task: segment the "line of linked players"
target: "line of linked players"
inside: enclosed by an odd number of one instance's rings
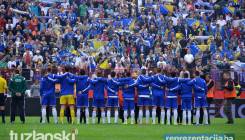
[[[90,78],[86,75],[84,70],[81,70],[79,75],[75,75],[65,70],[66,72],[60,75],[52,74],[50,69],[48,69],[40,82],[40,89],[42,109],[42,123],[45,123],[46,119],[46,106],[52,106],[52,113],[54,118],[54,122],[58,123],[56,107],[55,88],[55,84],[59,83],[61,87],[60,92],[60,102],[61,106],[60,113],[60,122],[64,123],[64,112],[66,107],[70,106],[70,114],[72,123],[76,122],[80,124],[81,108],[85,110],[86,123],[89,123],[89,99],[88,94],[89,90],[93,90],[93,101],[92,105],[93,109],[92,114],[92,123],[95,123],[97,109],[101,110],[102,123],[106,123],[106,116],[107,118],[107,123],[111,123],[111,111],[114,110],[114,123],[118,123],[119,110],[118,112],[119,104],[118,92],[120,88],[122,90],[123,104],[123,111],[124,122],[126,125],[130,114],[131,124],[134,124],[135,111],[135,95],[138,99],[137,103],[139,108],[138,119],[139,124],[143,124],[143,112],[145,109],[145,123],[148,124],[150,120],[150,113],[149,108],[152,107],[151,115],[152,117],[151,123],[156,124],[156,111],[157,107],[161,108],[160,119],[161,117],[161,124],[164,124],[165,116],[167,117],[166,122],[169,126],[172,115],[173,117],[173,124],[177,126],[177,118],[178,114],[177,109],[178,105],[177,96],[181,96],[181,109],[183,110],[182,119],[182,125],[191,125],[191,113],[193,106],[196,108],[195,120],[197,125],[199,124],[200,112],[200,108],[203,108],[204,116],[204,124],[208,124],[208,114],[207,109],[208,105],[206,100],[207,86],[205,80],[201,78],[199,72],[195,72],[195,78],[192,79],[188,78],[188,74],[184,74],[184,78],[174,77],[168,77],[161,73],[161,69],[158,69],[156,74],[148,77],[146,69],[141,69],[141,74],[136,78],[132,78],[130,72],[126,73],[126,77],[120,78],[116,78],[116,73],[111,71],[110,78],[103,78],[101,72],[97,72],[97,77],[93,78]],[[105,98],[104,94],[106,89],[107,91],[107,101],[105,104]],[[76,99],[74,96],[74,90],[76,93]],[[75,106],[77,111],[75,115]],[[166,114],[165,113],[165,109],[167,109]],[[194,97],[194,104],[193,101],[193,95]]]

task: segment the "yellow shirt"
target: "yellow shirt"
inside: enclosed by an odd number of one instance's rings
[[[0,94],[2,94],[6,92],[7,87],[7,83],[5,79],[1,77],[0,78]]]

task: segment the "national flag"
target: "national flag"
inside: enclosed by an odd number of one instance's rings
[[[230,14],[228,13],[234,14],[235,12],[235,8],[231,6],[227,6],[229,7],[224,7],[223,10],[224,15],[225,14]]]
[[[196,19],[191,18],[187,18],[189,19],[186,19],[187,25],[191,27],[195,25],[198,27],[199,27],[200,23],[200,21]]]
[[[197,45],[193,43],[193,44],[189,46],[191,47],[189,47],[191,51],[191,55],[192,54],[195,56],[199,51],[199,49]]]
[[[94,47],[96,49],[98,49],[104,46],[108,43],[107,41],[103,41],[94,39],[88,41],[91,41],[91,44],[90,45]]]
[[[121,20],[122,22],[123,27],[128,27],[132,24],[130,23],[134,20],[131,18],[125,18]]]
[[[176,38],[177,40],[181,40],[182,39],[184,35],[181,33],[177,32],[176,34]]]
[[[71,52],[71,54],[78,56],[80,55],[79,52],[73,49],[74,50],[69,51]]]
[[[160,8],[160,12],[164,15],[166,15],[170,13],[173,13],[174,9],[173,5],[167,4],[165,5],[161,5]]]
[[[99,67],[102,69],[109,69],[110,68],[109,63],[109,59],[105,59],[100,65]]]
[[[197,45],[200,50],[202,51],[206,51],[209,46],[207,45]]]
[[[136,20],[135,19],[133,20],[132,21],[129,26],[129,30],[133,31],[135,27],[135,24]]]

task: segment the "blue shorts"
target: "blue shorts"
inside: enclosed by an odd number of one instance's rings
[[[105,100],[103,99],[93,99],[93,107],[100,108],[105,107]]]
[[[123,104],[123,110],[134,110],[135,109],[135,105],[134,100],[130,100],[124,99]]]
[[[119,107],[119,99],[117,98],[112,98],[108,97],[107,103],[107,107]]]
[[[45,95],[41,97],[41,105],[45,105],[54,106],[56,105],[56,99],[55,95]]]
[[[76,101],[76,106],[79,107],[88,107],[89,105],[89,103],[88,94],[81,94],[83,95],[78,95]]]
[[[164,98],[161,94],[161,96],[157,95],[159,96],[156,95],[153,95],[152,102],[152,106],[163,107],[164,107]]]
[[[165,104],[166,108],[170,108],[177,109],[178,107],[178,105],[177,98],[166,98],[166,106]]]
[[[181,101],[181,109],[184,110],[192,110],[192,97],[188,98],[189,97],[185,98],[182,98]]]
[[[152,99],[151,98],[143,97],[139,97],[138,100],[138,106],[151,106],[152,102]]]
[[[197,108],[208,107],[207,99],[206,98],[202,98],[196,97],[194,99],[194,107]]]

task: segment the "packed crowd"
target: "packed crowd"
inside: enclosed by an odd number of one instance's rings
[[[50,106],[49,95],[45,101],[43,95],[45,85],[51,86],[46,90],[52,90],[52,95],[54,94],[55,86],[51,81],[56,81],[62,74],[65,82],[59,82],[61,86],[61,95],[64,87],[69,83],[63,74],[65,66],[74,69],[69,71],[73,74],[79,74],[79,70],[85,70],[82,75],[86,74],[92,79],[96,79],[95,71],[104,70],[98,75],[107,76],[112,70],[116,78],[127,77],[144,77],[145,73],[137,73],[143,70],[147,70],[147,75],[152,75],[162,72],[170,77],[183,77],[187,78],[194,77],[194,72],[197,72],[195,79],[202,81],[201,88],[207,88],[204,80],[198,76],[208,74],[211,69],[229,70],[234,62],[245,62],[244,32],[245,22],[245,15],[244,8],[245,4],[243,0],[109,0],[1,0],[0,3],[0,66],[9,69],[15,69],[17,72],[8,82],[14,86],[10,86],[10,90],[13,95],[11,97],[21,102],[11,101],[11,107],[21,107],[24,111],[24,96],[26,93],[27,86],[19,86],[24,89],[19,92],[11,90],[15,88],[15,82],[21,81],[25,82],[26,74],[36,82],[31,86],[31,94],[38,96],[42,95],[42,118],[45,123],[46,109],[46,102]],[[174,119],[174,124],[176,124],[177,112],[177,97],[169,99],[163,106],[169,106],[167,113],[168,123],[170,123],[170,112],[169,108],[173,109]],[[75,101],[73,95],[61,97],[59,101],[71,104],[70,112],[73,122],[75,117],[74,106]],[[233,82],[225,82],[223,88],[226,93],[232,94],[232,100],[236,97],[235,90]],[[205,124],[208,124],[206,97],[206,89],[202,94],[202,100],[199,107],[204,108]],[[47,72],[57,74],[57,77],[44,76],[41,81],[42,74],[39,71],[51,68],[57,71]],[[99,100],[94,102],[95,109],[92,114],[93,123],[96,115],[96,108],[104,108],[104,101]],[[188,101],[188,112],[183,112],[190,120],[190,113],[192,101]],[[11,122],[14,122],[15,108],[11,108]],[[60,116],[63,121],[65,106],[61,106]],[[153,85],[146,84],[147,95]],[[52,111],[57,121],[57,111],[53,106]],[[142,109],[140,106],[139,119],[142,124]],[[145,108],[147,120],[149,121],[149,108]],[[146,100],[142,100],[144,107],[150,107]],[[105,110],[101,110],[103,121],[105,121]],[[96,86],[103,84],[103,80],[99,82],[92,83]],[[225,73],[226,81],[230,81],[230,75]],[[196,112],[196,119],[199,120],[200,110]],[[94,87],[94,98],[99,91]],[[121,87],[127,89],[130,84],[126,84]],[[23,110],[21,118],[24,123],[24,112]],[[197,88],[193,83],[189,89]],[[165,89],[160,86],[160,94]],[[231,85],[232,89],[230,92],[227,85]],[[129,109],[134,102],[127,104]],[[103,94],[97,95],[104,99]],[[231,100],[228,100],[229,106],[231,105]],[[234,123],[230,119],[227,123]],[[129,115],[124,112],[125,118]],[[166,86],[172,85],[168,82],[167,82]],[[69,87],[74,88],[74,83]],[[88,112],[87,106],[84,112]],[[100,90],[104,90],[104,85]],[[25,77],[19,76],[20,73]],[[169,79],[166,76],[164,80]],[[7,89],[6,85],[3,90]],[[2,96],[3,101],[6,99]],[[110,117],[110,109],[108,112]],[[152,116],[154,116],[155,109]],[[4,117],[4,110],[2,114]]]
[[[172,71],[179,71],[184,69],[201,71],[205,73],[210,71],[211,68],[226,69],[230,69],[230,65],[235,61],[239,61],[244,62],[245,51],[244,42],[244,27],[245,23],[244,16],[244,0],[135,0],[48,0],[39,0],[35,1],[31,0],[2,0],[0,8],[0,25],[1,43],[0,48],[1,66],[10,69],[19,68],[23,68],[39,70],[51,66],[70,66],[84,69],[88,72],[93,72],[96,68],[105,69],[112,69],[119,73],[124,72],[125,68],[133,71],[137,71],[142,68],[161,68]]]

